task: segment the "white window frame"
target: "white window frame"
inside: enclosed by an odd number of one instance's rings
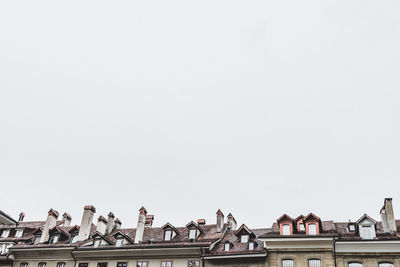
[[[394,264],[391,262],[380,262],[378,265],[378,267],[394,267]]]
[[[374,226],[370,225],[361,225],[361,237],[364,239],[373,239],[373,231],[372,227]]]
[[[317,235],[317,224],[315,223],[312,223],[308,224],[308,235]]]
[[[172,230],[165,230],[164,235],[164,240],[166,241],[170,241],[172,238]]]
[[[26,262],[22,262],[20,265],[20,267],[28,267],[28,263]]]
[[[49,241],[50,244],[57,243],[59,239],[59,235],[54,235],[50,237],[50,243]]]
[[[5,229],[7,230],[3,230],[1,237],[4,238],[5,238],[9,237],[10,231],[9,229]]]
[[[300,223],[299,226],[299,231],[305,231],[305,227],[304,223]]]
[[[137,267],[147,267],[148,266],[148,262],[146,261],[138,261],[137,263]]]
[[[360,262],[349,262],[348,265],[348,267],[363,267],[363,264]]]
[[[38,265],[38,267],[46,267],[47,263],[45,262],[39,262]]]
[[[93,242],[93,247],[99,247],[101,242],[101,240],[99,239],[95,239]]]
[[[71,239],[71,242],[69,243],[76,243],[78,238],[78,235],[73,235]]]
[[[172,261],[161,261],[161,265],[159,266],[164,267],[172,267]]]
[[[321,267],[322,265],[322,263],[320,259],[309,259],[308,262],[308,267]]]
[[[116,247],[118,247],[122,246],[123,242],[124,239],[122,238],[117,238],[115,244]]]
[[[58,262],[56,266],[57,267],[65,267],[66,265],[66,263],[64,262]]]
[[[254,250],[255,246],[254,242],[250,241],[252,242],[249,242],[248,246],[248,250]]]
[[[294,267],[294,260],[292,259],[282,259],[281,263],[282,267]]]
[[[224,245],[224,251],[229,251],[230,249],[230,243],[226,242]]]
[[[196,239],[197,235],[197,230],[195,229],[189,229],[189,239]]]
[[[249,241],[249,235],[247,234],[242,234],[240,240],[241,238],[241,243],[248,243]]]
[[[283,224],[282,227],[282,235],[290,235],[290,225],[288,224]]]
[[[198,260],[188,260],[188,267],[200,267],[200,261]]]
[[[23,229],[18,229],[16,232],[15,237],[18,238],[22,237],[23,233]]]

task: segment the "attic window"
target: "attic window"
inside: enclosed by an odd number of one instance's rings
[[[364,239],[371,239],[373,238],[372,227],[370,226],[362,226],[361,229],[361,237]]]
[[[172,230],[166,230],[164,234],[164,240],[166,241],[170,241],[172,237]]]
[[[52,236],[51,237],[49,243],[52,244],[58,242],[59,238],[59,235],[54,235]]]
[[[78,236],[76,235],[72,235],[70,241],[70,243],[74,243],[77,242]]]
[[[23,233],[23,229],[18,229],[16,232],[15,237],[18,238],[22,237]]]
[[[229,251],[230,249],[230,243],[228,242],[227,241],[224,245],[224,251]]]
[[[254,242],[249,242],[248,247],[249,250],[254,250]]]
[[[99,247],[101,241],[102,240],[98,239],[96,241],[95,239],[93,246],[95,247]]]
[[[300,223],[299,226],[299,230],[301,231],[305,231],[305,228],[304,223]]]
[[[3,238],[7,238],[9,235],[10,231],[8,228],[7,230],[3,230],[1,237]]]
[[[349,227],[349,231],[351,232],[355,232],[355,225],[354,224],[350,224]]]
[[[34,244],[39,244],[40,242],[41,236],[39,235],[35,235],[34,240]]]
[[[290,235],[290,225],[288,224],[283,224],[282,227],[282,235]]]
[[[195,239],[197,235],[197,230],[195,229],[190,229],[189,232],[189,239]]]
[[[309,224],[308,227],[308,234],[311,235],[316,235],[317,233],[317,229],[316,224]]]
[[[116,241],[115,245],[116,247],[120,247],[121,246],[123,242],[123,238],[117,238]]]
[[[241,236],[241,243],[248,243],[249,235],[244,234],[242,235]]]

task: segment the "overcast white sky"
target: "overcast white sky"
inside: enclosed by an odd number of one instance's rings
[[[0,1],[0,208],[16,218],[21,210],[26,212],[26,220],[44,220],[50,208],[72,214],[74,224],[79,224],[84,204],[93,204],[98,210],[96,217],[112,211],[123,221],[123,227],[135,227],[139,208],[143,205],[155,216],[155,225],[162,225],[168,221],[177,226],[199,218],[215,223],[215,211],[220,207],[226,216],[231,211],[240,223],[244,222],[251,227],[268,227],[283,213],[295,216],[312,211],[325,220],[357,220],[365,211],[377,220],[384,197],[394,197],[395,216],[400,217],[400,1],[337,0],[319,1],[215,1],[13,1]]]

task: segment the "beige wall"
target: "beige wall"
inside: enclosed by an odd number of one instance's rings
[[[331,252],[276,252],[268,253],[268,267],[282,267],[282,259],[294,259],[294,267],[308,267],[308,259],[321,259],[321,267],[334,267],[333,253]]]
[[[204,267],[222,267],[226,266],[233,267],[266,267],[267,263],[265,258],[241,258],[243,259],[237,258],[233,258],[231,259],[219,259],[205,260]]]
[[[337,261],[336,259],[337,267],[348,267],[348,264],[354,262],[358,262],[363,264],[363,267],[378,267],[380,262],[390,262],[394,264],[394,267],[400,267],[400,256],[386,255],[366,255],[368,254],[361,256],[337,256]]]

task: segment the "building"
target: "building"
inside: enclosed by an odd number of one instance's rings
[[[380,213],[381,218],[380,222],[365,214],[353,222],[336,222],[329,220],[323,220],[313,213],[292,217],[284,213],[269,227],[254,230],[243,223],[239,228],[233,214],[228,214],[226,220],[221,210],[216,211],[216,224],[206,224],[204,219],[190,221],[184,226],[177,226],[167,223],[160,227],[153,227],[154,216],[148,214],[144,207],[139,210],[136,228],[123,228],[120,220],[110,211],[107,217],[99,216],[94,224],[95,207],[89,205],[84,207],[80,225],[71,225],[71,216],[65,212],[59,220],[59,213],[51,208],[45,221],[33,222],[24,222],[23,212],[17,222],[8,216],[0,226],[0,244],[2,248],[0,262],[0,266],[15,267],[226,267],[400,267],[400,220],[395,220],[391,198],[386,198]]]

